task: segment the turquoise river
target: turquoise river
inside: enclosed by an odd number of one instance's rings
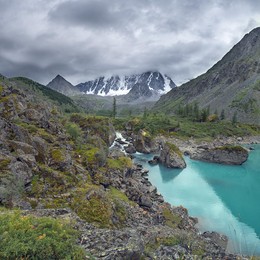
[[[185,157],[187,166],[184,170],[171,169],[158,165],[152,166],[147,163],[154,155],[146,155],[138,153],[135,156],[135,162],[140,163],[149,170],[148,177],[150,181],[164,197],[165,200],[175,206],[181,205],[188,209],[190,215],[198,218],[199,222],[198,227],[200,231],[215,231],[227,235],[229,239],[228,247],[228,251],[240,254],[255,255],[260,255],[260,145],[254,145],[255,150],[251,151],[247,162],[240,166],[230,166],[196,161]]]

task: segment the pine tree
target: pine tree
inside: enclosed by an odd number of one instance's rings
[[[237,111],[235,111],[232,118],[232,124],[236,124],[237,122]]]
[[[199,107],[197,101],[194,105],[193,110],[194,117],[196,121],[198,121],[200,116]]]
[[[225,111],[226,110],[222,109],[220,117],[221,120],[224,120],[225,118]]]
[[[147,108],[145,106],[143,114],[143,118],[146,119],[148,114],[147,112]]]
[[[117,107],[116,103],[116,99],[114,96],[113,101],[113,110],[112,114],[113,118],[115,118],[117,113]]]

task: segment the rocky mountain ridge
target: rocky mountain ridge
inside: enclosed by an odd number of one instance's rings
[[[238,121],[247,123],[260,124],[260,113],[259,109],[260,103],[260,28],[256,28],[244,36],[242,40],[231,49],[223,58],[204,74],[186,83],[179,87],[174,89],[162,96],[155,106],[155,109],[169,112],[176,111],[179,106],[182,105],[198,103],[200,108],[205,108],[210,107],[211,114],[217,110],[219,114],[224,109],[226,118],[231,120],[235,113]]]
[[[53,80],[46,85],[48,87],[58,92],[68,96],[72,96],[75,95],[80,94],[80,93],[79,89],[75,87],[69,82],[60,75],[57,75]]]
[[[127,76],[119,76],[103,77],[99,77],[93,80],[78,84],[75,87],[59,75],[54,78],[47,86],[57,91],[69,96],[77,95],[82,94],[90,94],[104,96],[116,96],[129,94],[132,96],[138,94],[138,97],[147,97],[156,96],[156,99],[158,99],[160,95],[165,93],[169,91],[176,86],[170,77],[166,75],[163,75],[159,72],[147,72],[135,75]],[[139,90],[137,94],[137,87]]]

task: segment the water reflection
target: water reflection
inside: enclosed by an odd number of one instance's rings
[[[190,214],[199,218],[199,227],[202,231],[211,230],[226,234],[229,238],[229,250],[238,253],[251,254],[256,254],[260,255],[260,241],[257,235],[260,233],[259,223],[260,211],[260,204],[257,202],[260,197],[260,186],[259,177],[260,173],[258,169],[260,169],[258,153],[252,153],[247,163],[242,166],[227,166],[203,163],[186,158],[187,168],[183,170],[171,170],[161,166],[151,166],[147,163],[149,156],[145,155],[146,160],[142,163],[145,168],[149,169],[149,179],[153,185],[155,185],[160,193],[164,196],[165,200],[174,205],[182,205],[188,209]],[[255,160],[258,161],[258,168],[256,168]],[[144,156],[140,153],[139,157]],[[251,162],[253,162],[253,170]]]

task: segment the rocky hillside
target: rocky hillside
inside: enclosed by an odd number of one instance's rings
[[[205,233],[200,235],[194,226],[196,220],[188,216],[186,210],[181,207],[172,207],[164,201],[162,197],[145,177],[145,172],[142,167],[133,165],[131,159],[119,151],[113,153],[109,147],[116,136],[113,126],[108,118],[80,114],[76,113],[64,116],[56,104],[58,100],[44,98],[40,91],[31,91],[36,86],[23,79],[9,80],[1,76],[0,83],[0,186],[0,203],[2,208],[0,216],[1,230],[5,236],[0,242],[0,256],[4,259],[41,258],[60,259],[55,252],[58,247],[65,251],[75,247],[70,244],[75,243],[89,254],[98,259],[164,259],[186,257],[190,259],[195,257],[235,259],[235,256],[225,254],[226,238],[215,233]],[[71,240],[72,232],[66,228],[64,221],[71,227],[80,231],[78,239]],[[86,259],[77,251],[73,250],[74,259]],[[13,207],[22,209],[20,213],[15,213]]]
[[[197,102],[200,108],[205,108],[210,107],[211,114],[216,111],[220,114],[223,109],[226,118],[231,120],[235,114],[238,121],[256,124],[260,124],[260,41],[260,28],[256,28],[244,36],[242,40],[231,49],[223,58],[204,74],[184,84],[180,87],[172,89],[170,92],[162,96],[155,106],[156,109],[171,113],[177,110],[178,107]]]

